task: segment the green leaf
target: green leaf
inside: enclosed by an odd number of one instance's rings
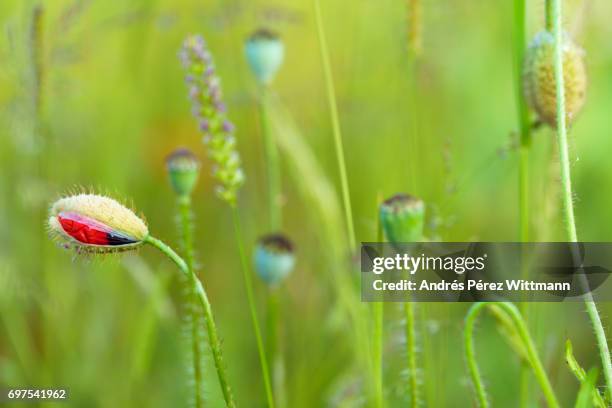
[[[585,371],[578,363],[573,354],[573,347],[569,338],[566,342],[566,361],[569,367],[581,384],[580,390],[576,402],[575,407],[578,408],[589,407],[606,408],[607,406],[603,398],[596,387],[596,384],[598,372],[595,368],[589,370],[588,375]]]

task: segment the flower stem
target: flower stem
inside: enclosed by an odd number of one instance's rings
[[[419,393],[417,369],[416,350],[415,321],[414,304],[410,301],[409,301],[404,303],[404,310],[406,322],[406,342],[409,373],[410,397],[410,407],[415,408],[419,406]]]
[[[191,206],[191,199],[188,195],[178,196],[178,201],[183,245],[186,263],[189,270],[189,281],[190,296],[189,309],[191,321],[191,328],[192,357],[194,384],[194,400],[196,408],[200,408],[204,406],[202,365],[202,356],[201,345],[199,339],[199,315],[196,305],[197,301],[196,282],[197,277],[194,267],[193,240],[193,230]]]
[[[160,240],[149,235],[143,240],[147,243],[157,248],[176,264],[181,271],[188,279],[192,279],[195,291],[202,307],[206,323],[209,341],[218,377],[227,408],[235,408],[236,405],[234,401],[223,360],[222,350],[213,316],[212,309],[205,290],[201,282],[196,276],[191,273],[187,262],[182,258],[170,247]]]
[[[373,315],[373,354],[372,352],[375,384],[374,390],[375,394],[375,408],[383,408],[384,404],[383,367],[383,338],[384,316],[384,303],[380,301],[372,303]],[[380,217],[377,217],[377,240],[379,243],[383,242],[384,234]],[[382,199],[379,193],[378,203],[377,208],[380,208]]]
[[[255,334],[258,351],[264,383],[268,405],[270,408],[274,408],[274,399],[272,390],[267,358],[263,342],[257,314],[250,268],[247,260],[242,237],[242,231],[239,213],[237,208],[234,204],[232,207],[232,215],[233,219],[235,236],[238,247],[242,270],[247,294],[247,298],[251,314],[252,323]]]
[[[468,312],[465,322],[464,339],[465,354],[468,368],[474,385],[479,407],[484,408],[489,407],[489,405],[475,355],[473,335],[475,322],[481,311],[488,307],[490,308],[497,307],[507,314],[522,343],[525,350],[527,359],[542,390],[548,406],[552,408],[558,408],[559,404],[547,376],[525,322],[519,311],[513,304],[506,302],[480,302],[473,305]]]
[[[569,158],[569,152],[567,138],[564,89],[563,64],[562,14],[561,0],[548,0],[547,9],[552,19],[552,23],[555,47],[554,52],[554,70],[556,86],[556,94],[557,110],[556,114],[557,124],[557,134],[561,175],[563,207],[563,213],[568,241],[577,243],[577,237],[572,196],[571,177]],[[584,299],[588,314],[595,332],[607,387],[607,396],[612,397],[612,364],[606,336],[598,311],[588,290]]]
[[[332,124],[336,155],[340,176],[342,194],[348,238],[351,250],[356,249],[356,241],[354,229],[351,201],[344,152],[335,89],[324,28],[320,3],[320,0],[313,0],[315,19],[316,24],[324,78]]]
[[[269,223],[271,231],[278,231],[282,223],[282,215],[280,206],[281,186],[281,179],[278,149],[270,127],[268,113],[269,104],[268,101],[268,89],[266,85],[261,86],[259,113],[260,111],[260,120],[265,149],[265,164],[267,176],[268,192],[268,199]]]

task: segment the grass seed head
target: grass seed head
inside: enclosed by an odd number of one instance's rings
[[[255,76],[260,84],[267,85],[271,83],[281,66],[284,59],[284,45],[280,38],[273,32],[267,29],[263,28],[254,32],[247,40],[245,46],[245,52],[247,60],[252,72]]]
[[[554,128],[556,127],[556,84],[554,70],[554,38],[551,32],[541,31],[536,36],[526,51],[523,69],[523,85],[525,97],[528,104],[537,114],[540,120]],[[564,34],[562,47],[564,91],[567,124],[571,124],[583,106],[586,98],[587,78],[583,49],[576,45],[571,39],[568,34]]]
[[[401,193],[393,196],[383,202],[380,207],[379,214],[382,227],[388,240],[393,243],[412,242],[416,242],[421,241],[423,237],[425,206],[422,200],[413,196]]]
[[[260,278],[270,286],[276,286],[292,271],[295,263],[294,251],[294,247],[291,241],[283,235],[279,234],[270,234],[259,239],[255,249],[254,257],[255,269]]]
[[[166,166],[172,188],[178,196],[190,196],[198,180],[200,167],[200,161],[194,153],[188,149],[184,148],[178,148],[166,157]]]
[[[236,141],[233,135],[235,127],[228,119],[224,102],[223,104],[220,79],[217,75],[211,53],[207,48],[204,40],[200,35],[189,36],[185,41],[179,55],[186,72],[185,80],[187,84],[192,105],[192,111],[199,124],[199,129],[204,135],[203,141],[208,147],[209,155],[215,163],[213,174],[218,181],[217,192],[220,198],[234,206],[237,196],[237,192],[244,182],[244,174],[242,170],[240,157],[236,147]]]
[[[79,252],[98,253],[119,252],[136,248],[141,245],[148,234],[148,229],[146,223],[132,211],[117,201],[105,196],[93,194],[78,194],[62,198],[52,204],[49,214],[48,225],[51,234],[65,244],[69,248],[73,248]]]

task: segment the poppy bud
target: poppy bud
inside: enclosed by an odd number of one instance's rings
[[[525,97],[528,104],[537,114],[540,120],[554,128],[556,127],[556,86],[554,68],[554,37],[549,31],[543,31],[538,33],[526,51],[523,69],[523,85]],[[565,107],[568,125],[572,122],[585,103],[587,82],[587,77],[584,59],[584,51],[572,41],[566,33],[563,37],[562,49]]]
[[[279,69],[284,59],[284,44],[276,34],[266,29],[259,29],[249,37],[246,42],[245,49],[247,60],[252,71],[260,83],[266,85],[270,83]]]
[[[380,207],[380,221],[384,232],[388,240],[393,243],[412,242],[417,242],[422,240],[423,236],[425,205],[421,199],[405,194],[401,193],[393,196],[382,203]]]
[[[278,285],[293,269],[295,262],[293,245],[291,241],[283,235],[277,234],[270,234],[259,239],[255,251],[254,258],[255,268],[257,273],[263,281],[272,286]]]
[[[148,233],[148,229],[144,221],[132,211],[115,200],[104,196],[92,194],[78,194],[60,199],[51,206],[48,224],[51,233],[70,247],[87,252],[115,252],[132,249],[142,244]]]
[[[179,148],[166,157],[166,165],[170,180],[171,185],[177,195],[182,196],[190,196],[197,182],[199,176],[200,162],[196,155],[186,148]]]

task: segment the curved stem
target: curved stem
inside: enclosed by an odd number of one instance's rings
[[[261,127],[265,150],[265,164],[267,176],[268,192],[268,200],[269,222],[271,231],[277,231],[281,228],[282,216],[280,205],[281,189],[281,178],[278,149],[269,125],[268,108],[268,89],[264,84],[261,88],[261,97],[259,110]]]
[[[235,237],[237,242],[243,275],[247,294],[247,298],[251,315],[252,323],[255,334],[258,351],[264,383],[268,405],[270,408],[274,408],[274,401],[267,359],[257,315],[250,268],[246,256],[242,239],[242,229],[239,214],[236,206],[232,206],[232,214],[234,226]]]
[[[211,306],[204,288],[200,280],[194,276],[193,280],[195,287],[195,291],[202,307],[206,323],[209,341],[218,377],[227,408],[235,408],[235,404],[229,383],[223,359],[221,344],[217,333],[217,329],[214,320]],[[149,235],[143,241],[157,248],[176,264],[181,271],[190,280],[192,276],[188,264],[170,247],[160,240]]]
[[[519,311],[513,304],[505,302],[477,303],[472,306],[468,312],[465,323],[464,339],[465,353],[469,371],[474,385],[478,401],[480,408],[489,407],[489,405],[479,369],[476,361],[474,347],[473,334],[475,322],[479,314],[486,307],[498,307],[509,316],[516,331],[524,346],[528,361],[544,394],[546,400],[549,407],[554,408],[558,408],[559,404],[553,390],[547,375],[543,367],[532,339],[529,333],[526,325]]]
[[[563,206],[563,211],[568,241],[577,243],[577,237],[572,196],[571,177],[567,139],[563,68],[563,49],[561,0],[547,0],[549,4],[547,8],[552,19],[553,31],[555,45],[554,54],[554,70],[556,86],[557,118],[557,134],[561,175]],[[607,387],[607,396],[612,398],[612,364],[606,336],[600,317],[591,295],[587,294],[584,299],[591,322],[595,332]]]
[[[340,176],[342,194],[348,238],[351,250],[355,250],[356,244],[348,179],[345,161],[344,150],[334,84],[324,28],[323,25],[320,0],[313,0],[314,11],[321,57],[328,102],[331,116],[336,155]]]
[[[199,326],[200,316],[197,310],[196,304],[197,300],[196,285],[195,281],[197,278],[194,268],[193,239],[193,229],[191,209],[191,198],[187,195],[178,197],[178,201],[182,236],[186,264],[190,272],[188,283],[189,281],[190,298],[189,307],[191,322],[191,333],[192,359],[194,383],[194,399],[196,408],[200,408],[204,406],[202,363],[202,356],[201,345],[199,337]]]

